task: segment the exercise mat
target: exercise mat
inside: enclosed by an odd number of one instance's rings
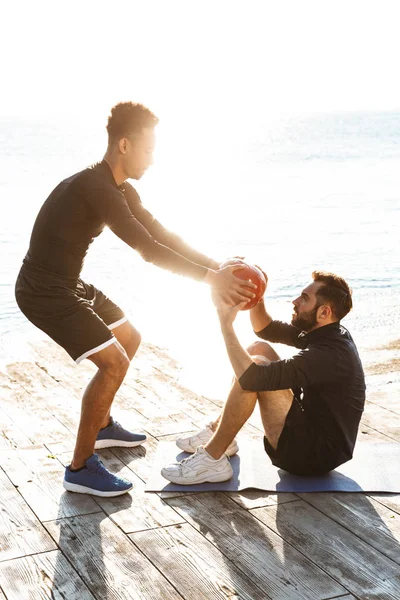
[[[175,491],[239,491],[250,488],[273,492],[379,492],[400,493],[400,444],[381,442],[361,442],[356,445],[353,458],[336,469],[323,476],[301,476],[293,475],[272,465],[270,459],[264,450],[262,438],[258,441],[239,441],[239,453],[230,458],[234,476],[229,481],[218,483],[207,483],[184,486],[170,483],[161,476],[161,469],[166,465],[180,460],[190,455],[179,450],[173,442],[159,442],[146,488],[146,492]]]

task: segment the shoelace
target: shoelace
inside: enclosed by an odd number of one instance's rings
[[[96,475],[99,475],[104,477],[106,470],[106,469],[102,461],[98,461],[98,462],[94,471]]]
[[[194,460],[194,458],[196,455],[197,454],[192,454],[192,455],[188,457],[183,459],[179,462],[179,467],[181,475],[183,472],[183,466],[186,466],[186,463],[189,461]],[[225,452],[226,459],[227,457],[228,462],[230,462],[230,458]]]
[[[181,460],[179,463],[179,467],[181,475],[183,472],[183,467],[186,466],[186,463],[191,460],[193,460],[193,457],[196,455],[194,454],[190,456]]]
[[[99,476],[103,478],[109,479],[111,474],[106,468],[101,460],[100,459],[93,470],[94,473]]]

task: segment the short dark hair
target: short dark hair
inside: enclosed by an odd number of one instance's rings
[[[327,304],[330,306],[335,317],[340,320],[349,313],[352,308],[352,291],[346,281],[341,277],[333,273],[322,271],[313,271],[312,276],[314,281],[323,283],[316,293],[317,299],[321,300],[321,304]]]
[[[158,123],[158,119],[148,108],[141,104],[130,102],[122,102],[115,105],[111,110],[111,114],[108,118],[107,129],[109,141],[115,141],[133,134],[140,134],[144,128],[155,127]]]

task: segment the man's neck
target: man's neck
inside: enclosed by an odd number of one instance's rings
[[[112,172],[115,182],[119,187],[126,179],[126,175],[124,171],[119,163],[111,153],[107,151],[104,156],[103,159],[109,166]]]

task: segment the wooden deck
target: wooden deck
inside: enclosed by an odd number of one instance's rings
[[[173,439],[183,432],[193,431],[218,410],[222,402],[200,397],[179,384],[177,366],[160,348],[143,345],[116,400],[114,415],[131,427],[144,429],[150,438],[145,446],[133,449],[104,450],[99,453],[107,467],[132,479],[135,485],[132,493],[111,500],[63,492],[63,467],[70,459],[79,417],[81,391],[95,370],[89,362],[77,368],[62,350],[49,341],[32,346],[31,359],[0,368],[0,600],[32,600],[48,598],[72,600],[169,599],[326,600],[335,598],[350,599],[400,600],[400,496],[351,494],[269,494],[252,490],[244,493],[156,494],[143,492],[158,439]],[[400,442],[400,385],[395,381],[383,384],[370,394],[359,435],[368,439]],[[256,414],[239,437],[261,437],[260,425]]]

